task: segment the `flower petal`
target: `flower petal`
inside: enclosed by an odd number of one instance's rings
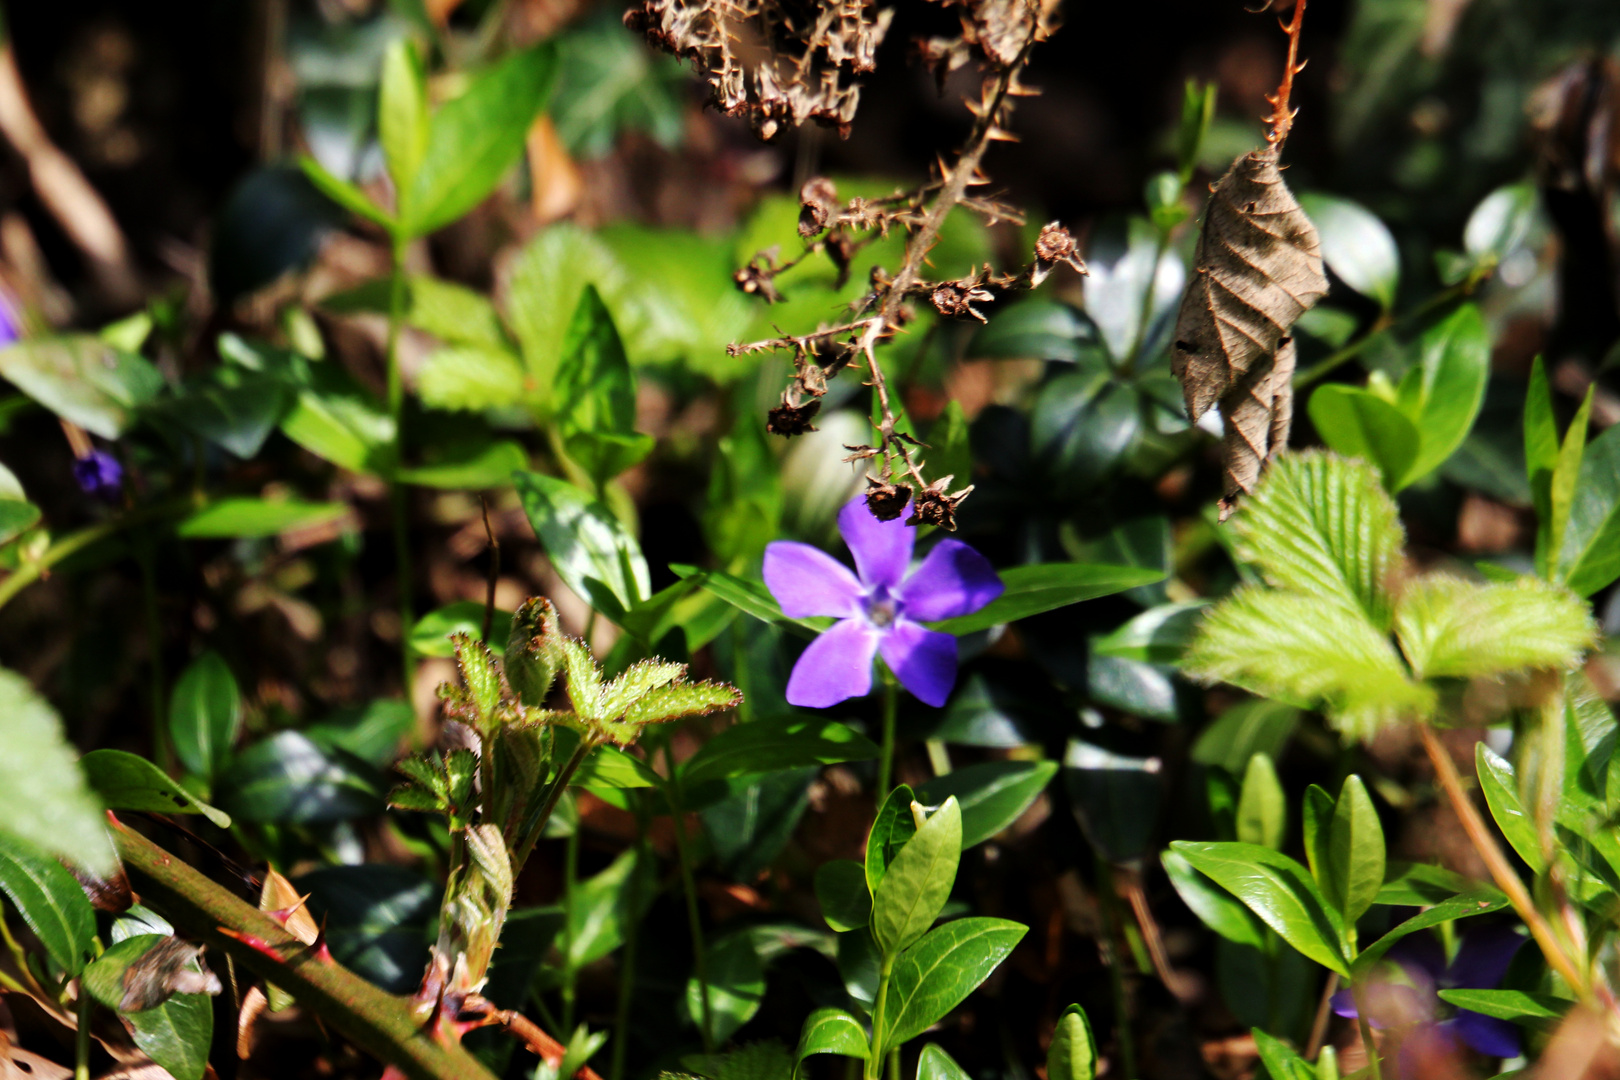
[[[845,618],[858,614],[863,591],[854,574],[843,564],[819,549],[806,544],[792,541],[777,541],[768,544],[764,552],[763,573],[765,584],[786,615],[792,618],[827,616]]]
[[[900,592],[907,617],[921,622],[958,617],[977,611],[1001,595],[1006,589],[987,559],[973,548],[958,540],[946,539],[936,545],[902,584]]]
[[[935,707],[944,705],[954,685],[957,672],[957,656],[956,639],[948,633],[928,630],[907,618],[900,618],[882,636],[880,647],[883,658],[903,686],[922,702]]]
[[[906,525],[902,519],[882,522],[872,514],[863,497],[857,497],[846,504],[839,513],[839,531],[851,550],[860,579],[868,587],[883,585],[892,591],[898,588],[909,566],[915,541],[915,529]]]
[[[1446,985],[1462,988],[1492,989],[1498,986],[1505,975],[1510,963],[1526,939],[1516,931],[1511,924],[1502,923],[1469,929],[1462,934],[1455,958],[1445,973],[1443,981]]]
[[[871,691],[873,657],[878,645],[880,633],[859,619],[846,619],[837,623],[815,639],[800,656],[791,673],[786,690],[786,700],[796,707],[825,708],[851,698],[864,696]]]
[[[1516,1025],[1508,1021],[1483,1015],[1469,1010],[1460,1010],[1454,1018],[1440,1025],[1449,1029],[1470,1047],[1490,1057],[1505,1058],[1517,1057],[1521,1052],[1522,1046]]]

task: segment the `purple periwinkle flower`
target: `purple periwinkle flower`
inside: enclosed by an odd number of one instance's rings
[[[111,501],[116,499],[122,492],[124,470],[118,460],[105,450],[93,449],[88,456],[76,459],[72,467],[75,480],[86,494]]]
[[[771,542],[764,553],[764,581],[786,615],[796,618],[830,616],[839,620],[807,647],[793,668],[785,694],[790,705],[822,708],[871,692],[873,656],[879,653],[902,685],[925,704],[943,706],[955,682],[957,667],[956,639],[950,633],[928,630],[920,623],[971,614],[997,598],[1005,588],[988,561],[972,547],[951,538],[940,541],[914,570],[910,568],[916,532],[900,520],[878,521],[862,497],[856,497],[839,511],[839,529],[855,560],[856,573],[814,546],[790,541]]]
[[[1509,923],[1470,927],[1462,935],[1454,958],[1448,966],[1439,940],[1427,933],[1407,937],[1390,949],[1388,959],[1400,968],[1401,981],[1374,981],[1362,990],[1370,1024],[1375,1028],[1406,1029],[1402,1037],[1402,1057],[1416,1059],[1420,1054],[1444,1048],[1435,1044],[1460,1043],[1490,1057],[1511,1058],[1521,1054],[1522,1045],[1516,1024],[1460,1008],[1449,1019],[1437,1020],[1439,989],[1493,989],[1499,986],[1513,958],[1525,940]],[[1339,1016],[1356,1017],[1358,1012],[1350,991],[1341,991],[1333,997],[1333,1008]],[[1402,1067],[1402,1075],[1420,1075],[1415,1071]]]
[[[0,290],[0,347],[7,346],[19,339],[21,332],[20,320],[15,307],[9,296]]]

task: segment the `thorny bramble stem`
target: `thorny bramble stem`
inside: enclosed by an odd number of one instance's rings
[[[1282,25],[1289,38],[1289,46],[1282,80],[1276,93],[1266,99],[1273,105],[1274,111],[1268,119],[1272,127],[1267,137],[1270,143],[1279,143],[1286,139],[1297,110],[1290,110],[1290,101],[1294,78],[1306,66],[1298,61],[1298,50],[1303,18],[1307,0],[1297,0],[1291,22]]]

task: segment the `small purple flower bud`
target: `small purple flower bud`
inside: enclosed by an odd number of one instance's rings
[[[75,480],[86,494],[109,501],[115,500],[122,492],[124,470],[118,460],[109,453],[99,450],[92,450],[89,456],[75,460],[72,470]]]

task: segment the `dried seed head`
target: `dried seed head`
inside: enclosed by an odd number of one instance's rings
[[[1089,271],[1079,256],[1078,243],[1069,231],[1056,222],[1051,222],[1043,227],[1035,243],[1035,267],[1031,275],[1031,287],[1039,285],[1060,262],[1066,264],[1082,275]]]
[[[775,268],[767,253],[757,254],[747,265],[733,272],[733,279],[740,290],[747,294],[761,296],[769,303],[782,301],[782,296],[774,284]]]
[[[982,322],[986,321],[984,316],[972,307],[972,303],[993,300],[993,295],[970,278],[959,281],[943,283],[935,287],[931,295],[931,301],[938,312],[947,317],[971,316]]]
[[[807,239],[816,235],[825,229],[829,221],[838,208],[836,187],[831,180],[824,177],[815,177],[806,182],[800,190],[801,207],[798,226],[799,235]]]
[[[868,507],[879,521],[890,521],[898,519],[904,511],[911,498],[913,491],[909,486],[875,479],[869,475],[867,479],[868,489],[865,496]]]
[[[822,338],[817,340],[812,347],[810,355],[826,379],[834,377],[847,367],[856,355],[856,347],[851,343]]]
[[[907,524],[915,525],[922,524],[935,525],[953,533],[956,529],[955,513],[958,507],[973,489],[971,485],[955,493],[947,494],[946,490],[953,476],[945,476],[930,484],[917,494]]]
[[[813,423],[814,418],[820,410],[821,404],[819,400],[814,400],[802,405],[795,405],[784,399],[782,404],[770,410],[767,416],[767,432],[789,438],[818,430]]]

